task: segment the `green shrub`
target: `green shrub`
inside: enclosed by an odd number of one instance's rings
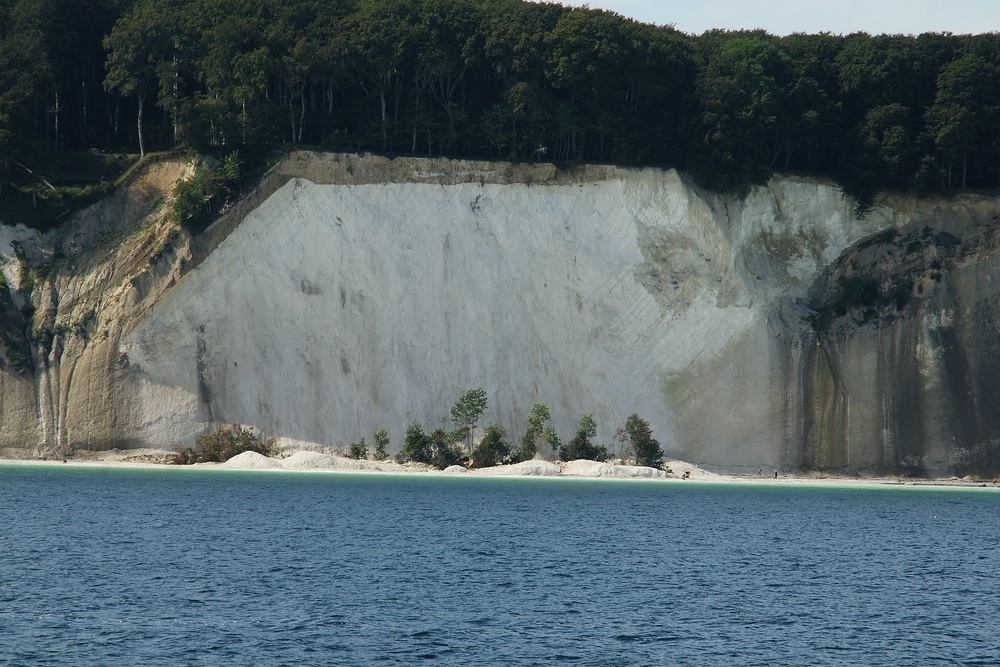
[[[386,429],[379,429],[374,435],[375,448],[373,458],[377,461],[385,461],[388,457],[386,450],[389,444],[389,437]]]
[[[460,464],[463,454],[462,448],[455,438],[453,433],[448,432],[443,429],[437,429],[430,435],[430,441],[432,452],[431,464],[442,470],[452,465]]]
[[[198,168],[193,177],[179,181],[175,187],[171,210],[172,220],[195,232],[203,231],[216,217],[222,213],[226,202],[238,198],[242,182],[240,158],[238,152],[234,152],[225,158],[221,166],[215,168],[205,165]]]
[[[484,436],[473,452],[472,457],[475,467],[480,468],[496,466],[503,462],[510,452],[510,446],[506,439],[506,432],[502,427],[492,424],[487,428]]]
[[[596,434],[596,425],[591,414],[587,414],[582,417],[577,431],[573,439],[559,448],[559,456],[562,461],[570,461],[580,459],[599,461],[606,461],[609,457],[606,447],[594,445],[591,440]]]
[[[396,463],[402,463],[413,462],[430,464],[433,458],[433,454],[430,437],[425,433],[421,425],[415,423],[408,427],[405,435],[403,448],[396,457]]]
[[[253,428],[234,425],[210,433],[198,436],[194,447],[178,449],[170,460],[171,463],[184,465],[205,462],[224,462],[237,455],[246,451],[251,451],[271,457],[279,454],[275,438],[265,438],[255,433]]]
[[[540,439],[548,440],[551,429],[546,429],[545,424],[550,417],[549,409],[544,404],[534,404],[528,416],[525,420],[525,432],[520,444],[510,452],[509,463],[516,463],[533,459],[537,452],[537,444]]]
[[[358,443],[351,443],[347,454],[348,458],[360,460],[367,459],[368,455],[367,446],[364,437]]]
[[[435,430],[431,435],[427,435],[419,424],[413,424],[407,430],[402,451],[395,458],[396,462],[401,464],[411,462],[430,464],[440,469],[459,463],[462,456],[462,451],[452,434],[440,429]]]
[[[651,437],[651,429],[648,421],[640,418],[638,414],[633,413],[626,421],[624,429],[628,442],[634,454],[636,465],[655,467],[660,467],[662,463],[663,452],[658,441]]]

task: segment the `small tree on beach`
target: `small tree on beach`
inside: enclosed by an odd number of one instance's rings
[[[596,434],[596,424],[591,414],[585,414],[581,419],[577,431],[572,440],[561,447],[559,451],[561,461],[569,461],[579,459],[584,459],[598,461],[605,461],[608,457],[608,453],[605,447],[594,445],[591,440]]]
[[[562,442],[554,428],[550,427],[544,431],[542,438],[549,446],[551,449],[551,455],[553,459],[558,458],[559,452],[562,446]]]
[[[436,467],[442,470],[452,465],[460,463],[462,455],[461,448],[455,440],[452,434],[442,429],[437,429],[430,435],[430,444],[432,451],[432,458],[431,463]]]
[[[544,404],[534,404],[528,416],[525,420],[525,432],[518,447],[513,449],[510,454],[510,463],[517,463],[528,460],[533,459],[537,453],[538,441],[545,436],[545,424],[550,417],[549,409]]]
[[[403,448],[396,457],[396,463],[416,462],[421,463],[431,463],[433,456],[430,438],[419,424],[414,423],[407,428]]]
[[[506,439],[506,433],[503,428],[494,424],[487,426],[484,436],[475,449],[472,456],[475,467],[480,468],[496,466],[503,462],[510,450],[510,446]]]
[[[381,429],[375,432],[374,437],[375,449],[373,455],[374,460],[379,461],[383,461],[388,458],[387,449],[389,442],[388,430],[384,429]]]
[[[451,418],[466,445],[466,451],[471,452],[473,430],[487,407],[487,399],[486,392],[481,388],[469,390],[461,397],[451,409]]]
[[[649,422],[641,418],[638,414],[634,413],[628,417],[624,426],[624,430],[628,443],[634,454],[636,465],[658,467],[662,464],[663,452],[658,441],[652,438]]]
[[[361,460],[367,459],[368,454],[366,442],[363,436],[359,442],[351,444],[348,453],[349,458]]]
[[[460,447],[455,443],[451,434],[442,429],[437,429],[430,435],[426,434],[421,426],[415,423],[408,428],[405,437],[403,450],[396,457],[396,463],[402,463],[413,462],[429,464],[442,469],[460,462],[462,454]]]

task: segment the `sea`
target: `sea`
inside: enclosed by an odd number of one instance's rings
[[[745,666],[999,665],[1000,656],[1000,491],[994,488],[856,487],[399,475],[15,465],[0,465],[0,666],[446,665]]]

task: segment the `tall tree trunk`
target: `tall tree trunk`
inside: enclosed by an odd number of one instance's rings
[[[60,103],[58,89],[55,92],[54,117],[54,148],[58,150],[59,146],[59,140],[60,130],[59,125]]]
[[[418,93],[415,100],[414,113],[414,118],[412,134],[411,149],[411,153],[415,154],[416,152],[418,123],[419,117],[419,93]]]
[[[145,155],[145,150],[143,128],[143,115],[145,94],[140,93],[138,96],[138,103],[137,126],[138,138],[140,154],[140,158]]]
[[[396,76],[396,80],[394,100],[393,134],[394,140],[398,131],[399,125],[400,107],[403,94],[405,77],[397,71]]]
[[[303,129],[304,125],[304,120],[306,113],[306,84],[304,80],[300,90],[300,109],[301,109],[297,139],[297,143],[301,144],[302,142]]]
[[[81,148],[87,146],[87,94],[86,75],[81,76],[81,101],[80,118],[79,139]]]
[[[172,62],[173,68],[173,101],[172,99],[173,146],[176,147],[179,145],[178,117],[178,104],[179,82],[178,61],[176,53],[174,53]],[[175,50],[179,47],[175,44]]]
[[[380,87],[379,94],[380,94],[381,112],[382,138],[382,150],[386,152],[387,146],[387,117],[386,102],[384,88]]]

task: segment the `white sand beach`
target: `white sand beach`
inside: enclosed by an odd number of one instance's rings
[[[478,477],[530,477],[651,481],[671,483],[781,484],[856,487],[887,486],[918,486],[999,489],[998,480],[950,477],[937,479],[869,476],[841,476],[812,472],[776,471],[772,468],[761,468],[753,474],[741,474],[713,472],[680,460],[666,460],[662,469],[633,465],[628,462],[606,463],[584,460],[558,462],[536,459],[512,465],[470,469],[457,465],[441,470],[425,464],[400,464],[393,461],[356,460],[338,454],[307,450],[287,450],[281,458],[270,458],[254,452],[245,452],[224,463],[203,463],[182,466],[165,463],[172,452],[154,449],[131,449],[100,452],[87,452],[81,456],[66,459],[10,458],[0,457],[0,466],[39,465],[82,467],[126,467],[183,470],[214,470],[296,472],[348,474],[436,475]]]

